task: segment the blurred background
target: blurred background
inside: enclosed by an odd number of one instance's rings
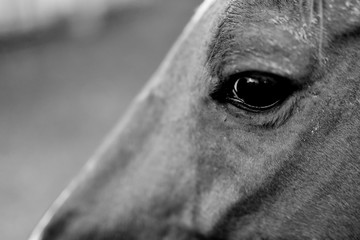
[[[26,239],[33,228],[52,202],[75,175],[123,114],[132,99],[155,70],[202,0],[0,0],[0,239],[9,240],[19,240]]]

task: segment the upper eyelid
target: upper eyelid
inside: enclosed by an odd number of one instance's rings
[[[298,78],[298,74],[296,74],[290,69],[284,67],[280,64],[262,59],[258,59],[254,58],[245,59],[239,58],[240,59],[235,58],[226,58],[218,64],[215,68],[216,75],[221,79],[227,78],[232,75],[241,73],[242,72],[251,72],[249,71],[258,72],[262,72],[280,76],[290,79],[296,80]]]
[[[317,66],[316,62],[302,66],[302,65],[287,63],[280,58],[272,56],[268,56],[244,55],[240,53],[230,49],[228,49],[225,54],[217,59],[216,61],[208,62],[207,65],[210,71],[210,75],[214,78],[220,79],[220,81],[225,79],[234,74],[240,73],[241,72],[254,70],[255,71],[269,72],[270,73],[288,78],[295,85],[301,86],[305,86],[312,85],[314,81],[313,76],[314,72],[316,72]]]

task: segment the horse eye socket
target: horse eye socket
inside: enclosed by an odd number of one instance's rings
[[[278,105],[284,101],[291,93],[293,89],[292,88],[289,80],[279,76],[267,73],[253,72],[249,72],[247,73],[239,74],[231,77],[230,80],[233,84],[232,90],[230,94],[228,92],[228,100],[234,105],[245,110],[253,112],[260,112],[268,110]]]

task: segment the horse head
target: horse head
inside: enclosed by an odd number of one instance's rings
[[[80,174],[60,196],[39,223],[30,240],[118,240],[247,239],[360,239],[360,87],[360,1],[310,0],[287,1],[263,0],[205,0],[196,13],[158,70],[133,103],[126,116]]]

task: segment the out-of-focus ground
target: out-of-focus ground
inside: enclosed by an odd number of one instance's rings
[[[132,99],[152,74],[193,13],[200,0],[157,0],[157,4],[151,4],[141,7],[131,7],[108,14],[104,25],[88,36],[74,37],[61,25],[52,29],[22,36],[8,37],[0,36],[0,239],[9,240],[17,240],[26,239],[34,226],[53,201],[90,156],[122,115]]]

